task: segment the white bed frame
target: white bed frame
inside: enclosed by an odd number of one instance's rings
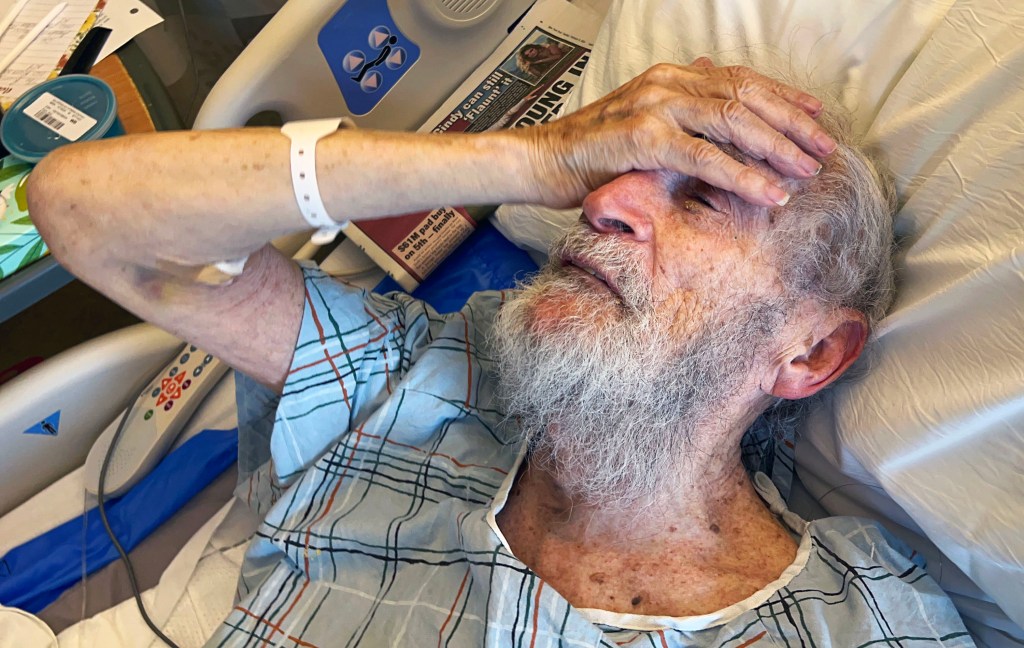
[[[4,483],[0,493],[0,516],[6,513],[59,478],[81,465],[100,432],[136,398],[145,381],[173,358],[183,342],[150,324],[139,324],[106,335],[78,346],[44,362],[12,380],[0,390],[0,442],[4,449],[0,456],[0,474]],[[49,434],[40,424],[49,418]],[[59,411],[59,423],[51,417]]]

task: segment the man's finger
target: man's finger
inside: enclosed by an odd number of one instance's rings
[[[820,157],[827,156],[835,150],[836,144],[824,129],[807,114],[797,109],[772,92],[764,91],[749,94],[743,102],[748,109],[790,140],[800,145],[803,149]]]
[[[666,169],[698,178],[725,191],[734,193],[753,204],[764,206],[786,205],[790,195],[783,189],[753,169],[742,164],[732,158],[712,143],[684,135],[680,135],[665,145],[665,158],[659,162]]]
[[[771,91],[797,107],[812,117],[819,115],[823,106],[820,100],[809,94],[775,79],[763,75],[745,66],[731,66],[717,67],[713,66],[703,71],[710,76],[726,79],[750,79],[762,84]]]
[[[809,153],[821,157],[828,155],[835,149],[835,143],[823,128],[802,110],[783,99],[758,80],[749,78],[723,78],[715,81],[687,84],[687,90],[704,97],[739,101],[760,118]]]
[[[811,177],[819,171],[820,164],[760,117],[736,100],[723,101],[715,99],[676,101],[671,105],[672,116],[682,128],[691,132],[697,131],[719,142],[729,142],[745,153],[759,159],[765,160],[781,174],[797,178]]]

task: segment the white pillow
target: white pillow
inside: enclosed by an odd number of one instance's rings
[[[899,296],[891,314],[879,326],[869,374],[861,381],[840,386],[810,419],[797,446],[798,472],[804,471],[812,494],[833,514],[863,511],[900,523],[910,534],[923,533],[941,552],[929,571],[950,591],[969,624],[990,624],[1024,640],[1024,634],[984,601],[989,597],[1019,626],[1024,624],[1024,235],[1024,196],[1019,170],[1024,168],[1024,6],[999,0],[855,0],[767,2],[760,0],[614,0],[577,93],[566,104],[567,110],[591,102],[659,61],[689,62],[700,55],[747,55],[752,66],[777,57],[772,48],[791,54],[795,69],[805,62],[814,85],[842,84],[842,102],[854,114],[856,128],[880,149],[897,176],[902,207],[896,225],[903,242],[899,271]],[[544,251],[560,231],[578,217],[578,209],[562,212],[513,205],[498,210],[498,227],[521,246]],[[982,591],[956,580],[965,573]]]
[[[1024,626],[1024,337],[1024,195],[1020,169],[1024,168],[1024,6],[995,0],[959,0],[908,69],[897,81],[871,126],[868,138],[880,147],[897,176],[902,206],[895,223],[902,240],[896,304],[879,327],[867,378],[837,390],[821,414],[823,424],[807,428],[805,450],[823,454],[837,467],[860,465],[846,474],[857,474],[861,468],[894,499],[956,568],[947,572],[937,563],[931,571],[950,593],[972,595],[956,581],[961,570],[1019,626]],[[965,617],[988,618],[965,605],[960,606]],[[1024,629],[1003,628],[1024,643]],[[837,493],[838,475],[829,490]]]

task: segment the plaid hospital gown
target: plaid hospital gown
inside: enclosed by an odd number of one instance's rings
[[[493,404],[494,383],[483,341],[503,295],[497,292],[476,294],[461,312],[442,316],[407,295],[368,295],[306,267],[306,307],[291,370],[272,421],[268,460],[240,484],[239,495],[266,516],[246,555],[237,604],[208,646],[505,646],[526,648],[540,646],[724,646],[973,646],[950,601],[903,547],[876,524],[852,518],[833,518],[807,524],[788,511],[764,474],[754,480],[768,503],[800,540],[797,560],[775,583],[730,608],[698,617],[664,618],[576,609],[511,554],[496,529],[493,508],[500,507],[523,453],[502,427],[502,414]],[[251,405],[240,398],[241,419]]]

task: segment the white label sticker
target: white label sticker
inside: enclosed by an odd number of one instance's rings
[[[46,127],[55,133],[71,141],[76,141],[96,124],[97,120],[93,118],[48,92],[44,92],[24,110],[24,114]]]

